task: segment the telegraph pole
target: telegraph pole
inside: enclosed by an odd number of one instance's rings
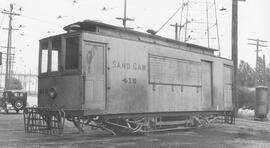
[[[218,56],[221,56],[220,47],[219,33],[218,22],[217,15],[216,4],[216,0],[214,0],[214,4],[215,14],[215,22],[217,33],[216,31],[217,35],[218,47],[219,53],[218,51]]]
[[[11,51],[12,45],[11,47],[12,43],[12,30],[15,30],[12,27],[12,22],[13,16],[20,15],[16,13],[13,13],[13,4],[10,4],[10,9],[9,13],[8,11],[2,11],[3,14],[8,14],[9,16],[9,27],[7,28],[8,32],[7,48],[6,64],[6,68],[5,83],[5,90],[9,89],[10,87],[11,70]]]
[[[232,91],[235,113],[237,114],[238,109],[238,105],[237,84],[237,79],[238,59],[238,44],[237,46],[238,40],[238,34],[237,36],[238,30],[238,25],[237,27],[238,21],[238,0],[232,0],[232,34],[231,40],[232,48],[231,46],[232,54],[232,58],[234,67],[233,72],[233,80],[232,87],[233,87]]]
[[[267,43],[267,41],[265,41],[258,39],[249,39],[248,40],[257,42],[255,44],[253,43],[249,43],[247,44],[256,46],[256,52],[255,50],[256,54],[256,69],[255,67],[256,71],[256,85],[258,85],[259,81],[258,83],[259,79],[259,72],[260,74],[259,67],[259,52],[263,50],[259,49],[259,47],[269,47],[266,45],[260,44],[263,43]],[[265,65],[264,68],[265,70]],[[264,71],[263,73],[265,73]]]
[[[185,43],[187,41],[187,37],[186,39],[187,33],[187,28],[189,21],[188,21],[189,7],[189,0],[188,0],[186,4],[187,7],[186,12],[186,17],[185,28],[184,41]]]
[[[237,115],[238,111],[238,97],[237,93],[238,83],[238,76],[237,72],[238,68],[238,1],[246,1],[244,0],[232,0],[232,22],[231,45],[232,43],[231,51],[234,68],[233,71],[233,77],[232,90],[232,94],[234,105],[235,115]]]
[[[175,25],[171,24],[170,26],[175,27],[175,40],[178,40],[178,37],[180,39],[178,36],[178,27],[181,31],[182,26],[180,25],[177,24],[179,23],[175,23]]]
[[[124,0],[124,17],[122,18],[118,17],[115,19],[122,20],[124,28],[126,28],[126,22],[129,21],[134,21],[134,19],[128,18],[126,16],[126,0]]]
[[[209,20],[208,16],[209,18],[208,13],[208,0],[206,0],[206,16],[207,26],[206,30],[207,28],[207,41],[208,45],[207,43],[209,49],[210,47],[209,34]]]

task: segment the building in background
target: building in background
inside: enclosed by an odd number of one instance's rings
[[[17,79],[21,82],[23,90],[26,91],[27,91],[28,95],[37,95],[38,85],[38,76],[35,74],[27,73],[29,74],[18,74],[14,73],[16,74],[12,74],[12,78],[13,77]],[[2,73],[1,71],[0,76],[0,89],[4,89],[5,85],[5,73]]]

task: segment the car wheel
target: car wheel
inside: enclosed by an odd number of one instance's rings
[[[17,100],[14,105],[17,110],[24,108],[23,107],[23,101],[21,100]]]

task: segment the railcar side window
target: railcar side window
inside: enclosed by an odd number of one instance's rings
[[[44,73],[48,71],[48,41],[45,41],[41,43],[41,73]]]
[[[61,38],[55,38],[57,39],[53,39],[52,42],[52,49],[51,64],[51,69],[52,73],[54,71],[58,71],[59,65],[59,61],[61,60],[59,60],[61,48]]]
[[[65,65],[65,69],[78,69],[79,59],[79,38],[77,37],[69,37],[71,38],[66,38],[66,52]]]

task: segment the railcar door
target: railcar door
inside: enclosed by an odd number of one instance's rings
[[[212,63],[208,61],[202,61],[202,100],[201,105],[203,110],[207,110],[212,108],[213,103],[212,88]]]
[[[83,72],[85,77],[84,84],[85,89],[84,98],[85,96],[84,105],[84,109],[97,110],[105,110],[105,80],[105,45],[103,44],[99,44],[87,41],[85,41],[84,44],[82,52],[83,52]]]
[[[223,78],[224,100],[224,107],[227,111],[227,109],[232,109],[233,105],[232,107],[232,67],[224,65],[223,70],[224,75]]]

